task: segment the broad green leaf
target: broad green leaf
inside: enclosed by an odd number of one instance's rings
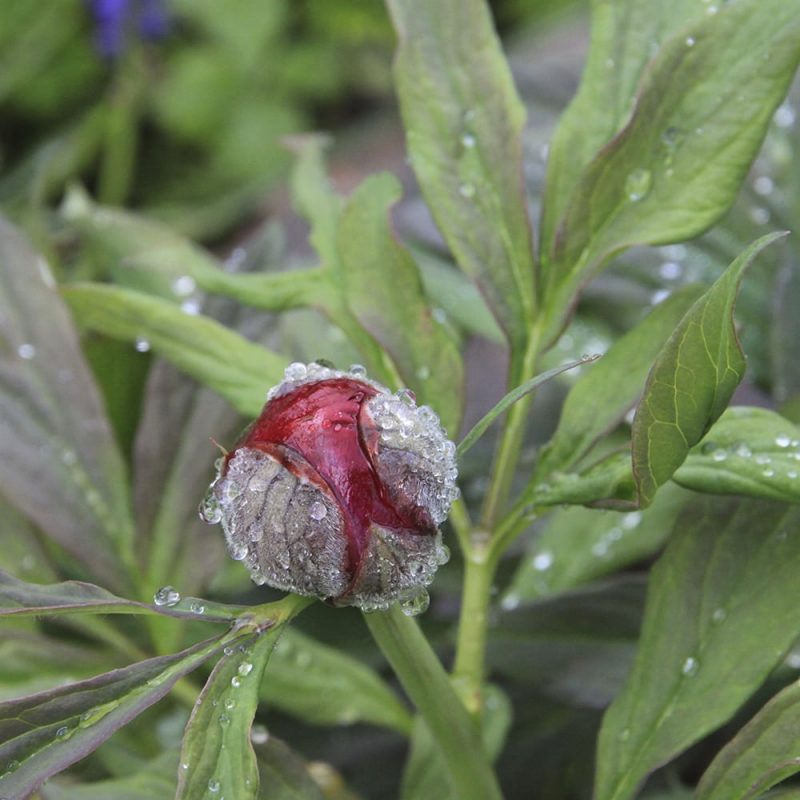
[[[623,417],[641,395],[649,371],[660,350],[686,312],[703,290],[699,287],[685,287],[657,306],[637,325],[616,341],[597,364],[580,375],[565,400],[556,432],[541,452],[537,463],[536,476],[546,476],[555,470],[569,469],[588,451],[598,438],[609,432]]]
[[[697,0],[677,0],[671,4],[656,3],[646,0],[593,0],[590,49],[578,92],[561,118],[548,150],[546,183],[543,207],[541,247],[544,252],[549,252],[554,242],[556,227],[585,168],[596,154],[620,129],[630,116],[632,103],[642,75],[648,64],[668,37],[702,17],[708,8]]]
[[[734,737],[718,754],[707,769],[698,785],[695,797],[700,800],[753,800],[778,783],[800,771],[800,682],[795,682],[774,696]]]
[[[580,707],[603,709],[620,689],[630,668],[635,652],[646,585],[640,575],[620,577],[560,595],[522,604],[501,613],[490,632],[487,659],[493,670],[512,682],[524,684]]]
[[[0,760],[6,771],[0,775],[0,796],[26,797],[48,778],[92,752],[121,727],[167,694],[175,683],[222,648],[227,639],[217,638],[197,645],[178,654],[151,659],[89,679],[37,694],[0,703]]]
[[[726,410],[698,446],[693,449],[673,477],[676,482],[691,490],[715,494],[734,494],[800,503],[800,432],[797,427],[776,413],[762,408],[733,407]]]
[[[637,508],[636,489],[631,469],[630,453],[624,450],[607,455],[595,464],[580,472],[574,473],[555,473],[550,476],[548,481],[535,484],[524,496],[525,501],[532,507],[564,504],[593,505],[600,507],[623,509]]]
[[[676,515],[692,495],[673,484],[667,484],[657,495],[652,505],[643,511],[621,512],[574,507],[553,511],[545,528],[531,543],[500,603],[504,609],[514,609],[521,603],[564,591],[617,571],[658,552],[670,535]]]
[[[230,297],[250,306],[271,310],[286,310],[310,304],[318,291],[321,271],[315,269],[278,272],[237,273],[225,271],[213,255],[161,223],[127,211],[95,204],[82,189],[72,188],[62,206],[62,215],[81,235],[95,261],[112,275],[118,284],[164,298],[180,304],[196,303],[196,289]]]
[[[459,458],[464,455],[486,431],[495,420],[519,400],[556,376],[568,370],[596,361],[601,356],[591,355],[575,361],[567,363],[538,375],[517,387],[507,394],[488,412],[482,417],[464,437],[458,446],[457,451]]]
[[[173,749],[146,764],[133,774],[122,777],[74,785],[62,784],[50,780],[40,793],[43,800],[166,800],[174,795],[177,777],[178,755],[177,750]]]
[[[332,797],[324,794],[309,772],[307,764],[284,742],[262,730],[253,728],[253,743],[258,762],[260,781],[260,791],[258,797],[270,800],[339,800],[339,795]],[[264,743],[259,740],[268,737]],[[345,796],[340,800],[348,800]]]
[[[253,720],[258,704],[259,688],[268,661],[282,628],[278,626],[261,634],[255,641],[235,648],[228,648],[213,670],[193,710],[185,731],[180,759],[178,788],[175,800],[194,800],[217,794],[243,800],[258,798],[259,778],[255,755],[250,739]]]
[[[401,800],[428,800],[433,797],[439,800],[458,800],[458,796],[448,779],[446,768],[436,744],[422,718],[416,717],[411,740],[411,751],[403,776],[400,795]],[[484,706],[481,717],[481,727],[485,749],[492,760],[496,760],[500,754],[511,724],[513,711],[509,698],[498,686],[488,685],[484,687]]]
[[[621,800],[632,797],[648,774],[724,723],[749,698],[793,644],[800,624],[800,610],[789,587],[795,584],[797,559],[800,555],[800,508],[765,501],[703,498],[688,507],[678,520],[665,552],[651,572],[646,610],[636,660],[623,690],[606,713],[599,741],[596,800]]]
[[[266,389],[282,380],[284,363],[280,357],[260,346],[252,343],[212,319],[185,313],[172,303],[131,290],[99,284],[74,284],[64,290],[64,295],[81,325],[127,341],[143,341],[182,370],[222,395],[243,415],[253,417],[259,413],[265,401]]]
[[[735,331],[733,314],[738,288],[744,271],[760,251],[783,234],[769,234],[749,246],[689,310],[662,349],[650,373],[632,427],[632,449],[633,469],[641,505],[651,502],[659,486],[668,480],[685,459],[691,447],[698,443],[713,422],[721,415],[744,374],[745,362]]]
[[[555,250],[544,277],[549,304],[558,316],[569,309],[574,293],[611,255],[634,244],[656,244],[684,240],[704,232],[729,208],[763,140],[773,113],[786,93],[800,58],[800,0],[742,0],[727,5],[666,41],[642,81],[630,121],[588,165],[574,189],[555,238]],[[552,334],[563,324],[562,319],[552,318]]]
[[[520,351],[526,342],[534,308],[534,264],[530,229],[522,186],[521,134],[525,115],[493,25],[488,5],[481,0],[389,0],[388,4],[399,40],[395,64],[395,79],[413,168],[434,217],[460,267],[478,284],[494,314],[516,351]]]
[[[114,586],[129,587],[133,533],[124,463],[115,442],[96,384],[83,356],[72,320],[58,295],[49,267],[32,249],[16,229],[0,219],[0,417],[3,421],[3,456],[0,460],[0,492],[92,575]]]
[[[397,179],[386,172],[366,179],[349,199],[341,216],[337,240],[347,304],[360,323],[388,352],[404,381],[415,389],[421,401],[432,406],[451,435],[456,435],[462,412],[464,371],[457,343],[449,330],[433,316],[425,298],[418,268],[409,252],[397,241],[389,219],[390,208],[401,198],[402,189]]]
[[[102,614],[165,614],[170,616],[202,619],[211,622],[229,622],[242,614],[245,608],[236,606],[228,606],[192,597],[178,597],[166,604],[149,605],[119,597],[96,585],[75,581],[46,585],[24,582],[0,570],[0,616],[45,616],[81,613]]]
[[[357,660],[296,631],[290,629],[282,637],[272,656],[267,677],[260,686],[260,698],[269,704],[316,725],[339,725],[360,722],[384,726],[407,735],[411,727],[411,718],[409,712],[395,694],[375,672]]]

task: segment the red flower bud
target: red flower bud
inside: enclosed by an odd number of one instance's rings
[[[201,516],[210,523],[222,522],[231,556],[245,563],[256,583],[372,610],[403,600],[417,613],[428,604],[424,590],[447,555],[438,527],[457,496],[455,446],[447,438],[433,410],[415,405],[413,394],[406,389],[395,394],[365,377],[365,368],[355,365],[346,373],[318,364],[292,364],[287,367],[283,383],[271,390],[261,415],[244,433],[232,451],[218,462],[218,474],[201,508]]]

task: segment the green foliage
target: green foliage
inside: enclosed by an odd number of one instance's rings
[[[0,798],[377,800],[656,799],[795,797],[798,768],[797,607],[794,588],[800,545],[799,245],[780,231],[795,226],[800,188],[792,83],[800,57],[800,0],[593,0],[589,58],[576,95],[556,125],[562,74],[578,75],[567,48],[581,23],[524,41],[527,55],[507,61],[494,23],[514,18],[525,4],[454,0],[273,4],[244,0],[232,15],[211,0],[171,0],[168,38],[145,43],[129,18],[127,46],[105,64],[93,53],[90,3],[50,2],[32,17],[21,0],[10,0],[0,20],[3,175],[0,204],[19,224],[0,223]],[[221,448],[229,447],[294,359],[364,363],[370,377],[395,390],[406,387],[437,413],[457,448],[461,494],[442,530],[459,553],[432,584],[433,608],[417,623],[410,603],[366,615],[253,586],[218,534],[196,516]],[[390,50],[409,166],[384,155],[396,137],[383,136],[380,161],[393,171],[367,175],[322,134],[291,135],[315,121],[339,123],[389,90]],[[253,234],[253,212],[293,158],[287,196],[274,194],[269,213],[285,218],[290,201],[307,227],[310,247],[298,246],[298,226],[272,222]],[[233,255],[202,246],[232,229]],[[551,137],[545,172],[540,145]]]

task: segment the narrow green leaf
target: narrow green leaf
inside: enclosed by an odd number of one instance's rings
[[[641,505],[651,502],[659,486],[668,480],[685,459],[689,451],[723,412],[744,374],[745,362],[735,331],[733,313],[739,285],[744,271],[763,248],[784,234],[777,233],[765,236],[750,245],[691,308],[662,349],[650,373],[632,427],[632,454],[634,475]]]
[[[773,396],[778,404],[797,399],[800,395],[800,316],[796,312],[800,298],[800,270],[795,259],[787,259],[780,268],[775,280],[774,293],[771,305],[773,323],[769,328],[769,341]]]
[[[537,463],[536,478],[548,476],[552,471],[569,469],[583,456],[599,438],[610,431],[623,417],[641,395],[649,371],[660,350],[690,306],[701,294],[703,288],[691,286],[679,290],[657,306],[637,325],[616,341],[596,366],[580,375],[566,397],[556,432],[541,452]]]
[[[64,290],[64,295],[82,325],[114,337],[133,342],[142,340],[181,369],[225,397],[243,415],[253,417],[259,413],[265,401],[267,388],[281,381],[284,363],[281,358],[262,347],[252,343],[217,322],[205,317],[186,314],[172,303],[127,289],[97,284],[74,284]]]
[[[652,505],[644,510],[621,512],[573,507],[554,511],[545,528],[531,543],[501,600],[501,607],[511,609],[522,603],[572,588],[617,571],[653,555],[659,551],[671,532],[675,517],[692,495],[668,482],[657,495]]]
[[[523,397],[558,375],[573,368],[594,362],[601,356],[591,355],[549,370],[529,380],[517,387],[507,394],[486,414],[482,417],[464,437],[457,447],[457,456],[462,457],[480,438],[497,418],[504,413],[515,403]]]
[[[258,797],[270,800],[341,800],[349,800],[343,794],[325,795],[312,777],[304,760],[284,742],[265,732],[258,733],[254,730],[254,740],[268,736],[266,742],[253,741],[254,749],[257,755],[260,778],[260,791]]]
[[[411,716],[397,696],[374,671],[354,658],[338,650],[319,643],[295,630],[288,630],[280,640],[271,658],[268,678],[261,683],[260,697],[270,705],[317,725],[340,725],[360,722],[380,725],[408,735],[411,728]]]
[[[527,338],[534,307],[534,263],[529,222],[522,187],[521,133],[525,115],[484,0],[443,0],[434,4],[424,0],[388,0],[399,41],[395,64],[395,79],[413,167],[431,211],[460,267],[478,283],[497,319],[515,349],[520,352]]]
[[[733,407],[728,409],[709,431],[700,444],[693,449],[673,477],[676,482],[695,491],[717,494],[734,494],[800,503],[800,432],[797,427],[776,413],[761,408]]]
[[[180,760],[177,800],[205,799],[210,795],[230,796],[239,800],[250,800],[258,797],[259,783],[258,769],[250,737],[253,720],[258,704],[259,688],[268,661],[282,628],[278,625],[252,641],[234,648],[227,648],[223,657],[218,661],[205,686],[186,726]]]
[[[151,605],[121,598],[96,585],[75,581],[46,585],[23,582],[0,569],[0,616],[46,616],[81,613],[100,614],[164,614],[168,616],[201,619],[211,622],[229,622],[239,616],[246,609],[238,606],[228,606],[192,597],[185,597],[167,605]]]
[[[435,318],[425,298],[418,268],[411,255],[396,239],[389,220],[390,209],[401,197],[402,189],[396,178],[387,172],[367,178],[347,201],[338,229],[338,248],[347,304],[361,324],[388,352],[405,382],[414,388],[422,402],[430,405],[439,415],[446,430],[455,436],[461,417],[463,401],[463,366],[457,343],[449,330]]]
[[[762,142],[773,113],[785,95],[800,59],[800,0],[745,0],[727,5],[666,41],[643,79],[630,121],[585,169],[559,225],[550,267],[545,272],[546,292],[555,314],[564,315],[572,303],[575,292],[611,255],[634,244],[656,244],[687,239],[705,231],[729,208]],[[564,322],[553,318],[553,334]]]
[[[5,772],[0,775],[0,796],[25,798],[48,778],[89,754],[121,727],[167,694],[175,683],[223,647],[227,639],[217,638],[197,645],[178,654],[151,659],[89,679],[37,694],[0,703],[0,763],[4,764]]]
[[[700,800],[754,800],[776,784],[800,771],[800,682],[795,682],[774,696],[736,735],[718,754],[701,778],[695,797]]]
[[[92,575],[110,585],[129,587],[133,532],[124,463],[115,442],[96,384],[83,356],[72,320],[58,295],[50,269],[14,227],[0,219],[0,416],[3,420],[3,456],[0,460],[0,492]]]
[[[788,587],[794,585],[800,548],[800,508],[762,501],[704,498],[691,505],[678,519],[666,551],[652,571],[645,615],[636,660],[624,688],[605,716],[599,742],[596,800],[622,800],[633,797],[646,775],[724,723],[761,684],[796,639],[800,618],[800,609]]]
[[[707,7],[695,0],[678,0],[668,4],[654,3],[649,0],[593,0],[590,49],[578,92],[561,118],[548,150],[547,173],[542,220],[542,252],[549,253],[554,242],[556,227],[585,168],[596,154],[623,126],[631,112],[631,106],[643,72],[667,38],[704,16]]]

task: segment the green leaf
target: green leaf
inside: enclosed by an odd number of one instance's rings
[[[499,323],[517,352],[522,352],[534,311],[534,263],[529,222],[522,187],[521,133],[525,115],[484,0],[443,0],[434,4],[424,0],[389,0],[388,4],[399,40],[395,64],[396,85],[413,168],[435,220],[461,268],[478,283]]]
[[[651,573],[646,610],[636,660],[624,688],[606,713],[599,741],[596,800],[621,800],[632,797],[648,774],[724,723],[754,692],[795,641],[800,620],[800,610],[790,589],[796,582],[796,560],[800,555],[800,508],[764,501],[702,498],[688,508],[678,519],[667,549]]]
[[[566,397],[556,432],[541,452],[537,463],[536,477],[544,477],[556,470],[569,469],[584,455],[599,438],[610,431],[623,417],[641,395],[648,372],[660,350],[686,312],[703,290],[699,287],[690,286],[679,290],[657,306],[637,325],[616,341],[597,364],[580,375]]]
[[[717,494],[734,494],[800,503],[800,432],[797,427],[776,413],[765,409],[745,407],[728,408],[698,446],[693,449],[673,477],[676,482],[695,491]]]
[[[492,669],[514,683],[523,684],[579,707],[603,709],[618,692],[629,670],[635,652],[646,585],[641,576],[631,574],[555,596],[519,605],[501,613],[491,631],[487,659]]]
[[[800,300],[800,272],[796,260],[788,258],[780,268],[776,277],[772,304],[773,323],[770,327],[770,357],[773,386],[773,394],[777,403],[781,404],[800,397],[800,316],[796,313],[797,305]]]
[[[280,357],[246,339],[211,319],[185,313],[172,303],[127,289],[97,284],[74,284],[64,290],[64,295],[82,325],[114,337],[133,342],[144,340],[156,351],[187,373],[223,396],[243,415],[253,417],[259,413],[265,401],[266,389],[282,380],[284,362]]]
[[[197,645],[180,653],[151,659],[89,679],[37,694],[0,703],[0,760],[6,771],[0,775],[0,792],[9,797],[26,797],[48,778],[89,754],[121,727],[167,694],[175,683],[223,647],[226,639],[217,638]]]
[[[406,735],[410,733],[411,715],[395,694],[375,672],[354,658],[336,649],[319,643],[295,630],[289,630],[284,634],[272,655],[268,677],[260,686],[260,697],[271,705],[316,725],[340,725],[361,722],[383,726]]]
[[[545,528],[531,543],[501,600],[501,607],[511,609],[522,603],[572,588],[610,574],[659,552],[671,532],[675,517],[692,495],[672,484],[666,484],[657,495],[652,505],[643,511],[621,512],[582,508],[570,508],[553,511]]]
[[[415,389],[423,403],[430,404],[440,417],[446,430],[455,436],[461,416],[463,401],[463,366],[457,344],[449,329],[435,319],[425,298],[418,268],[411,255],[397,240],[390,224],[389,209],[401,197],[402,189],[396,178],[387,172],[367,178],[347,201],[338,229],[338,248],[347,304],[360,323],[388,352],[404,381]]]
[[[3,456],[0,460],[0,491],[47,535],[71,555],[87,572],[114,586],[129,587],[134,533],[124,463],[115,442],[96,384],[83,356],[72,320],[58,295],[50,269],[12,225],[0,219],[0,416],[4,421]]]
[[[657,490],[683,462],[689,451],[723,412],[744,374],[745,362],[735,331],[733,314],[738,288],[744,271],[763,248],[784,234],[776,233],[761,238],[748,247],[689,310],[661,351],[650,373],[632,427],[632,454],[634,475],[641,504],[648,505]]]
[[[253,742],[258,761],[260,780],[259,798],[274,800],[339,800],[340,795],[324,795],[316,782],[312,777],[305,762],[286,743],[269,734],[265,743]],[[265,734],[257,735],[254,729],[254,739],[260,738]]]
[[[217,794],[243,800],[251,800],[258,796],[259,782],[258,769],[250,737],[253,720],[258,705],[259,689],[268,660],[283,627],[278,626],[261,634],[255,641],[226,649],[224,656],[218,661],[205,686],[187,724],[182,747],[176,800],[192,800]]]
[[[773,786],[800,771],[800,682],[795,682],[778,693],[755,715],[717,755],[701,778],[695,797],[700,800],[754,800]]]
[[[411,743],[411,752],[404,772],[400,794],[401,800],[428,800],[433,797],[439,800],[460,800],[448,777],[446,767],[436,744],[422,718],[416,717]],[[512,705],[506,694],[498,686],[486,685],[484,689],[484,705],[481,717],[481,729],[485,748],[491,760],[496,760],[501,752],[512,721]]]
[[[593,0],[590,49],[578,92],[561,118],[548,150],[547,171],[542,220],[542,252],[550,252],[554,242],[557,224],[577,186],[583,170],[596,154],[622,127],[630,115],[632,103],[643,72],[657,51],[670,36],[703,16],[707,8],[695,0],[678,0],[667,5],[646,0]]]
[[[48,616],[80,613],[103,614],[162,614],[175,617],[200,619],[211,622],[229,622],[241,615],[245,608],[237,606],[228,606],[192,597],[181,598],[168,605],[151,605],[121,598],[102,588],[88,583],[73,581],[44,585],[24,582],[0,570],[0,616]]]
[[[688,239],[705,231],[730,207],[762,142],[774,111],[785,95],[800,59],[800,0],[743,0],[727,5],[666,41],[643,79],[629,123],[598,154],[582,174],[559,225],[550,267],[545,272],[545,290],[554,313],[562,316],[573,302],[574,293],[611,255],[634,244],[657,244]],[[563,323],[561,319],[552,319],[554,333]]]
[[[464,437],[458,446],[457,452],[460,459],[478,440],[498,417],[504,413],[515,403],[523,397],[558,375],[568,370],[596,361],[601,356],[597,355],[591,355],[578,360],[561,365],[536,376],[517,387],[507,394],[488,412],[482,417]]]

